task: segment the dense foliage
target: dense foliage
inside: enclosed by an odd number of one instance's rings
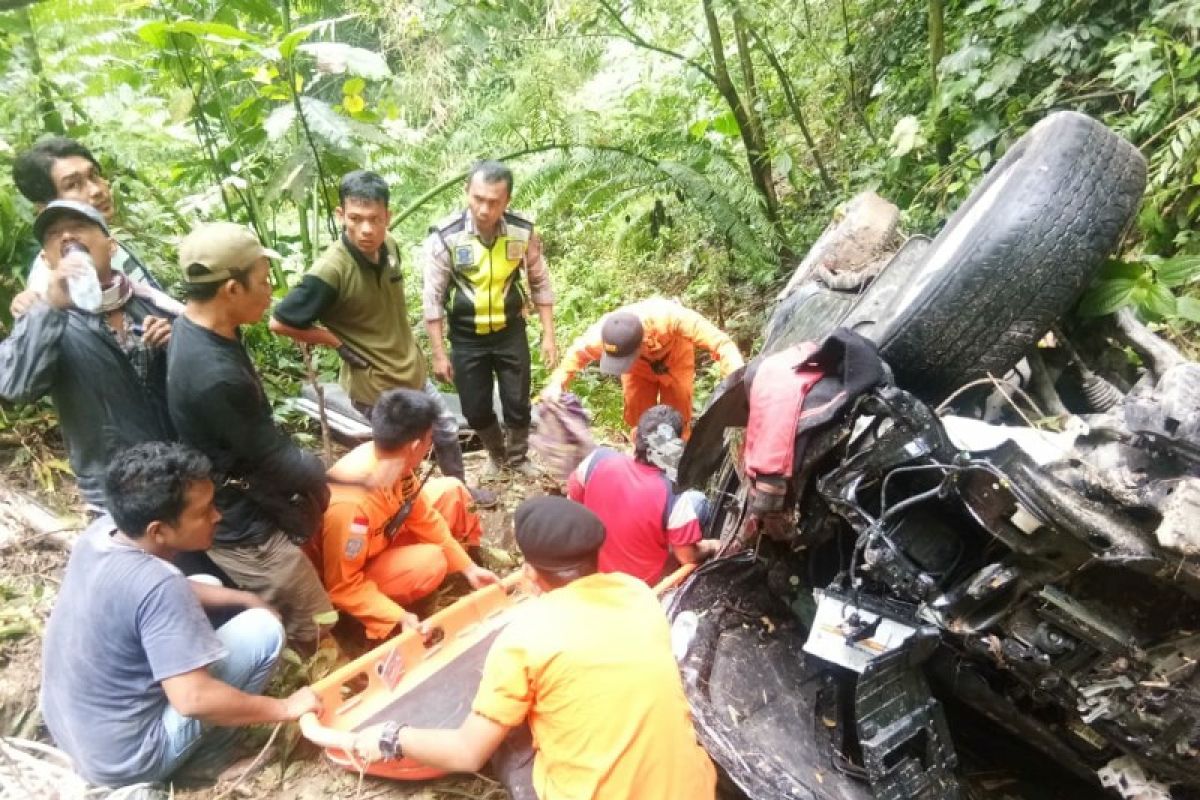
[[[100,153],[120,197],[123,227],[141,253],[170,275],[173,239],[199,218],[227,217],[250,223],[288,258],[279,273],[281,288],[298,275],[335,233],[336,179],[347,169],[365,165],[385,174],[393,186],[396,233],[405,248],[416,248],[429,222],[459,204],[462,171],[478,156],[507,158],[519,174],[514,206],[534,213],[545,232],[559,296],[560,347],[606,308],[654,292],[678,295],[733,332],[748,351],[774,292],[840,201],[868,187],[899,203],[912,230],[932,231],[1011,142],[1051,108],[1074,108],[1098,117],[1140,146],[1151,163],[1149,193],[1119,256],[1084,302],[1083,313],[1102,314],[1128,302],[1184,335],[1200,313],[1189,286],[1200,269],[1200,6],[1190,0],[799,0],[536,0],[333,2],[329,0],[9,0],[0,3],[0,184],[0,302],[5,308],[35,249],[28,230],[33,210],[10,189],[7,168],[14,154],[51,130],[78,137]],[[294,348],[257,330],[252,339],[266,372],[288,385],[301,374]],[[614,386],[584,383],[585,392],[613,393]]]

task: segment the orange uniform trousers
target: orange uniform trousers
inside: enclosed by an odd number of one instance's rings
[[[440,586],[449,571],[449,564],[443,550],[440,546],[415,539],[402,527],[387,547],[367,562],[364,574],[384,593],[400,605],[405,606],[430,594]],[[465,485],[455,478],[438,477],[429,480],[423,490],[436,512],[444,518],[454,538],[466,547],[478,546],[482,534],[479,516],[472,511],[473,501]]]

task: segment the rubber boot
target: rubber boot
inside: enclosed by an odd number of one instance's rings
[[[441,472],[444,476],[455,478],[463,482],[467,487],[475,504],[481,508],[493,508],[498,504],[498,498],[494,493],[484,488],[467,485],[462,450],[456,437],[447,441],[440,442],[435,439],[434,446],[435,459]]]
[[[488,455],[488,463],[482,473],[483,478],[497,478],[503,476],[505,463],[505,453],[504,432],[496,421],[491,426],[476,431]]]
[[[528,459],[528,439],[530,430],[527,426],[523,428],[509,428],[508,433],[508,442],[506,451],[508,468],[524,477],[533,479],[540,478],[543,473]]]

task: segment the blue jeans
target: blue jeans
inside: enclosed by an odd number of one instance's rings
[[[284,645],[283,627],[273,614],[263,609],[247,609],[219,628],[216,633],[228,652],[226,657],[207,667],[212,676],[249,694],[261,694]],[[238,729],[217,727],[182,715],[169,705],[161,718],[167,739],[167,748],[154,780],[165,781],[183,766],[187,772],[215,776],[229,759],[232,744]]]

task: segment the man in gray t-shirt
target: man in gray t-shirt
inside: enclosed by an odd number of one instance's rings
[[[96,519],[75,545],[46,632],[43,657],[42,712],[54,740],[88,781],[107,786],[165,780],[184,765],[210,771],[229,756],[233,727],[297,719],[305,712],[319,710],[319,700],[306,688],[283,700],[259,696],[283,646],[283,630],[273,611],[253,594],[189,581],[168,560],[179,551],[204,550],[210,545],[217,519],[208,459],[180,444],[142,443],[116,456],[105,477],[109,515]],[[247,608],[214,632],[204,611],[234,606]]]

